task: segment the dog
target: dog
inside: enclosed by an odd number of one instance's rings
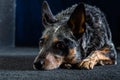
[[[40,49],[39,53],[35,59],[33,65],[34,69],[41,70],[49,70],[56,69],[62,66],[62,67],[66,68],[70,68],[74,67],[80,69],[93,69],[95,65],[99,64],[100,65],[106,65],[117,64],[117,54],[114,45],[112,41],[111,32],[108,24],[106,18],[103,13],[100,9],[90,5],[82,3],[76,4],[69,8],[61,12],[54,16],[52,13],[47,1],[44,1],[42,5],[42,23],[45,28],[45,29],[41,38],[39,42]]]

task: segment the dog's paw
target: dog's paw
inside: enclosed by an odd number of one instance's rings
[[[87,70],[92,69],[93,69],[97,62],[95,59],[87,58],[85,59],[78,64],[78,67],[81,69],[89,69]]]

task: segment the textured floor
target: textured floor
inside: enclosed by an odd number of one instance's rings
[[[32,65],[32,63],[36,55],[37,55],[38,49],[34,48],[8,48],[6,49],[1,49],[0,52],[0,80],[120,80],[120,51],[118,54],[118,63],[117,65],[97,66],[92,70],[83,70],[71,69],[73,70],[65,69],[59,69],[48,71],[39,71],[33,70]]]

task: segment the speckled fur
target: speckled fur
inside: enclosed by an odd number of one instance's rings
[[[96,6],[90,6],[92,5],[85,4],[86,16],[86,28],[87,28],[85,33],[81,39],[81,48],[83,51],[81,52],[85,53],[82,55],[85,57],[89,55],[91,51],[98,50],[104,47],[109,47],[111,49],[112,53],[111,52],[111,57],[115,59],[117,58],[117,54],[113,43],[112,40],[111,32],[109,26],[109,25],[104,14],[100,9],[95,7]],[[56,18],[59,22],[55,27],[61,24],[65,24],[68,20],[71,14],[74,10],[76,8],[77,4],[76,4],[71,7],[67,9],[62,11],[56,15],[55,16]],[[65,30],[65,33],[64,30],[60,30],[63,31],[61,32],[67,34]],[[65,35],[68,36],[70,35]]]
[[[85,24],[86,28],[85,31],[81,37],[77,40],[76,41],[75,37],[71,31],[70,28],[68,28],[67,22],[69,19],[74,10],[78,5],[79,4],[76,4],[71,7],[67,9],[62,11],[56,15],[54,17],[50,12],[50,15],[53,16],[48,19],[48,17],[44,18],[45,16],[43,15],[43,24],[45,28],[45,29],[41,38],[44,38],[45,35],[49,36],[47,37],[49,38],[45,39],[44,46],[40,46],[40,50],[39,54],[36,58],[34,62],[37,62],[44,58],[49,54],[50,56],[53,56],[53,61],[54,59],[55,61],[54,56],[59,55],[59,58],[61,55],[61,59],[65,59],[59,62],[62,62],[58,64],[60,64],[53,67],[51,67],[48,64],[49,69],[44,67],[44,69],[48,70],[56,68],[58,68],[61,64],[65,63],[69,65],[69,64],[73,64],[80,63],[80,61],[85,60],[83,59],[90,60],[85,58],[90,56],[93,51],[95,51],[95,54],[91,56],[100,55],[98,56],[102,57],[100,56],[111,58],[109,59],[113,61],[112,65],[113,64],[117,64],[117,54],[113,43],[112,40],[111,32],[108,24],[104,14],[103,13],[100,9],[95,7],[87,4],[83,4],[85,5],[85,12],[86,20]],[[58,41],[64,41],[64,42],[67,46],[67,48],[62,51],[55,49],[54,45],[57,44],[53,41],[55,37],[56,39],[57,37]],[[104,48],[106,48],[110,51],[105,51],[107,52],[103,55],[101,55],[102,49],[104,53]],[[69,55],[68,56],[70,48],[72,50],[73,48],[74,55]],[[49,9],[50,8],[46,9],[47,2],[46,4],[46,1],[44,6],[46,10],[50,11],[49,10]],[[95,61],[95,63],[93,66],[97,63]],[[67,40],[65,43],[65,39]],[[101,54],[99,55],[99,51]],[[86,64],[88,64],[87,66],[90,64],[88,63]],[[51,18],[52,21],[50,21]],[[49,20],[45,20],[47,19]],[[52,55],[50,55],[51,53]]]

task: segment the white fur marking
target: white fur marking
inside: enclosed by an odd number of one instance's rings
[[[35,58],[34,62],[36,62],[39,56],[43,50],[43,48],[42,48],[39,53],[39,55]]]
[[[60,27],[59,25],[55,30],[54,33],[56,33]]]

